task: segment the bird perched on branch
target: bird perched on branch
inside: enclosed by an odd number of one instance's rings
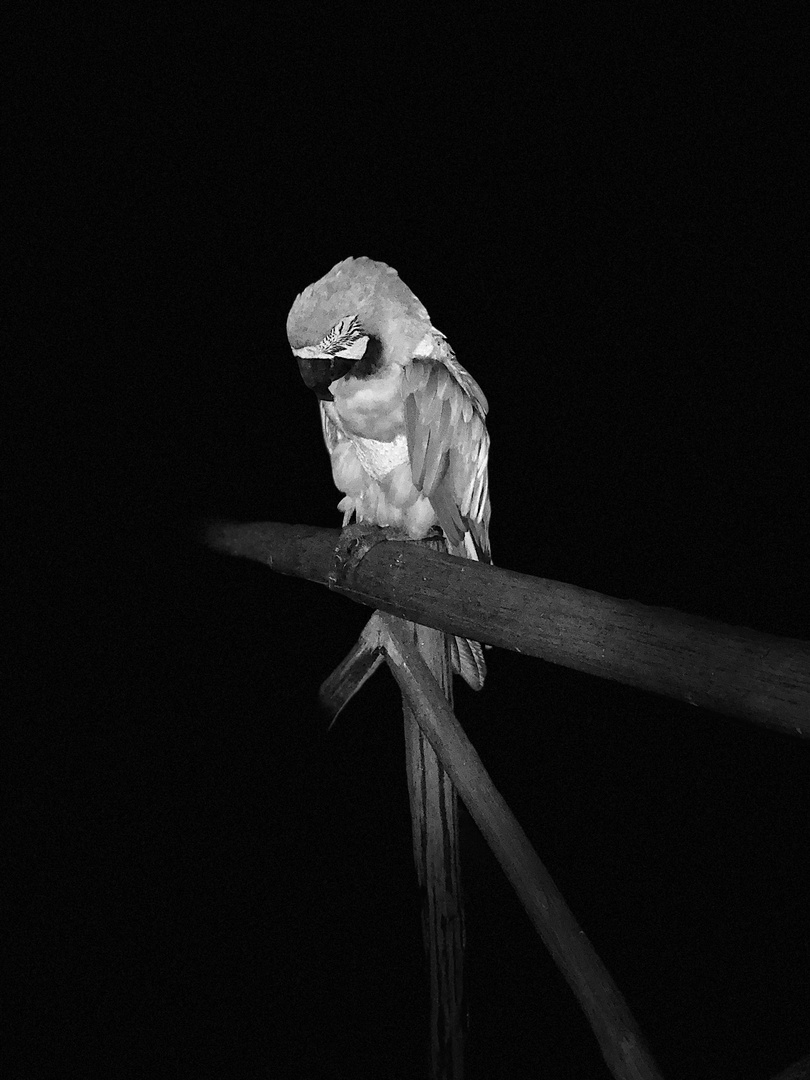
[[[319,398],[323,435],[330,455],[334,481],[344,496],[339,503],[345,529],[351,520],[396,528],[413,540],[424,538],[436,524],[441,528],[450,554],[489,562],[488,436],[485,423],[488,404],[479,386],[457,360],[444,335],[433,327],[426,309],[390,266],[364,257],[345,259],[296,298],[287,320],[287,334],[304,382]],[[486,671],[480,644],[451,638],[452,667],[476,690],[482,686]]]

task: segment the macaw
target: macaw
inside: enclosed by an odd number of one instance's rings
[[[460,364],[444,335],[433,327],[426,309],[390,266],[364,257],[345,259],[298,295],[287,318],[287,334],[303,380],[319,399],[322,429],[336,486],[344,495],[339,504],[345,528],[352,520],[397,528],[413,540],[424,538],[436,524],[441,528],[450,554],[490,562],[489,527],[487,400],[477,383]],[[454,668],[474,690],[482,687],[486,669],[480,643],[451,638],[451,659]]]

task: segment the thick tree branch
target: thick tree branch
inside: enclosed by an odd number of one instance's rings
[[[392,541],[375,545],[339,578],[334,590],[359,603],[425,625],[671,697],[726,714],[765,724],[810,738],[810,643],[716,623],[699,617],[613,598],[571,585],[525,575],[432,551],[423,545]],[[274,523],[237,524],[217,523],[207,530],[207,542],[218,550],[264,562],[279,572],[326,584],[334,573],[339,531]]]

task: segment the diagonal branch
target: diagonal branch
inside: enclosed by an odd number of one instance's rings
[[[342,710],[383,662],[384,658],[381,642],[381,617],[379,613],[375,613],[366,625],[354,647],[321,686],[319,693],[319,702],[331,718],[330,730]]]
[[[425,662],[403,632],[398,620],[384,617],[382,639],[392,671],[406,699],[412,704],[413,714],[508,877],[539,935],[577,998],[592,1027],[609,1068],[617,1080],[660,1080],[660,1075],[622,995],[574,917],[545,867],[488,775]]]
[[[434,1080],[463,1080],[465,1024],[463,1000],[463,979],[465,936],[460,870],[457,790],[423,730],[430,719],[420,716],[425,703],[403,694],[403,711],[407,777],[412,827],[414,858],[422,901],[423,938],[428,964],[430,989],[431,1075]],[[436,630],[379,614],[383,647],[387,644],[386,626],[395,624],[399,634],[418,657],[447,708],[452,708],[452,680],[447,637]],[[387,661],[394,664],[389,649],[385,649]]]
[[[795,1062],[777,1076],[772,1078],[772,1080],[810,1080],[810,1054],[800,1060]]]

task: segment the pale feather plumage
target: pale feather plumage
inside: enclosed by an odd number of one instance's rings
[[[366,258],[344,260],[298,296],[286,321],[288,336],[305,380],[319,395],[323,435],[331,459],[334,481],[345,497],[339,503],[345,527],[353,517],[379,525],[403,527],[413,539],[423,538],[436,523],[442,528],[451,554],[489,561],[488,435],[485,424],[487,402],[477,383],[459,363],[445,337],[432,326],[427,311],[390,266]],[[457,638],[453,648],[454,666],[475,689],[481,687],[486,670],[480,645]]]

